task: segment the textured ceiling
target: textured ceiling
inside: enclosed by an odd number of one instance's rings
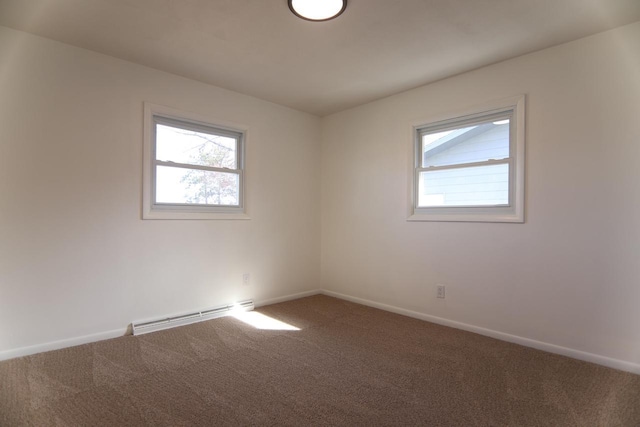
[[[350,0],[346,12],[334,21],[312,22],[299,19],[289,11],[286,0],[0,0],[0,24],[243,93],[314,114],[322,116],[486,65],[640,20],[640,0]]]

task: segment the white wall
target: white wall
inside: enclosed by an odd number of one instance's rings
[[[322,287],[342,294],[635,364],[640,361],[640,25],[635,24],[467,73],[324,118],[322,130]],[[406,222],[412,144],[410,126],[415,120],[465,110],[489,101],[527,93],[526,170],[526,224]],[[435,299],[435,284],[447,285],[447,299]]]
[[[260,100],[34,36],[0,27],[0,357],[22,354],[18,349],[35,345],[37,351],[53,341],[74,339],[85,335],[122,333],[131,321],[252,298],[260,301],[318,288],[320,263],[320,233],[319,118]],[[246,170],[247,184],[246,199],[251,221],[141,221],[143,100],[249,127]],[[241,285],[243,272],[251,273],[251,286]]]
[[[27,347],[94,334],[121,333],[130,321],[248,298],[263,300],[319,288],[498,331],[634,363],[640,363],[640,262],[640,27],[639,23],[468,73],[321,119],[273,104],[41,38],[0,27],[0,358],[18,354]],[[526,224],[438,223],[406,222],[411,147],[410,124],[418,120],[522,93],[528,94]],[[142,131],[143,100],[249,126],[247,170],[249,221],[141,221]],[[447,284],[447,300],[435,299],[436,283]],[[250,271],[253,285],[243,288],[240,275]]]

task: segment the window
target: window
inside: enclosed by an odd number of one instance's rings
[[[234,127],[211,124],[192,114],[183,113],[164,107],[145,104],[144,192],[143,209],[143,219],[238,219],[245,218],[243,200],[245,131]]]
[[[427,221],[512,222],[524,222],[524,95],[467,114],[440,118],[413,127],[414,141],[414,167],[412,187],[413,202],[410,220]]]

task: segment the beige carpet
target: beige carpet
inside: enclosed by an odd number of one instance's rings
[[[203,426],[222,425],[361,426],[365,425],[490,426],[640,426],[640,376],[634,375],[487,338],[323,296],[316,296],[258,309],[262,313],[297,327],[301,330],[260,330],[230,317],[136,337],[131,336],[0,362],[0,426]]]

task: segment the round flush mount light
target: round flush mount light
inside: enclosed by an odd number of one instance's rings
[[[295,15],[303,19],[313,21],[325,21],[333,19],[343,13],[347,5],[347,0],[288,0],[289,7]]]

